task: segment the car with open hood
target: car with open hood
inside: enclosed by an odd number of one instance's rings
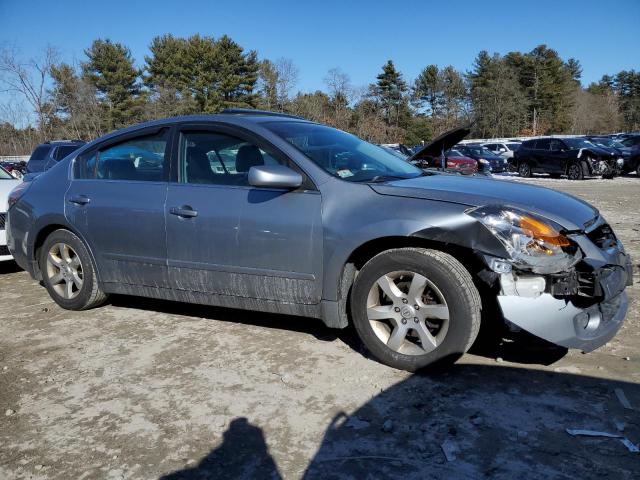
[[[80,310],[100,306],[112,293],[292,315],[291,322],[306,322],[305,317],[319,318],[330,328],[344,328],[351,322],[372,357],[393,367],[414,371],[431,365],[455,361],[473,345],[483,322],[504,321],[561,346],[590,351],[611,340],[623,323],[628,306],[625,288],[632,283],[631,260],[610,225],[595,207],[569,195],[536,186],[478,176],[449,175],[425,171],[351,134],[297,117],[250,110],[229,110],[217,115],[181,117],[153,121],[112,133],[85,145],[41,175],[11,191],[7,220],[8,246],[18,264],[40,282],[63,309]]]
[[[451,173],[458,173],[466,175],[474,174],[479,172],[484,173],[490,173],[488,164],[479,169],[477,161],[466,156],[457,150],[450,149],[468,135],[470,131],[468,127],[462,127],[453,129],[442,134],[426,145],[413,155],[407,160],[423,169],[437,169],[447,171]]]

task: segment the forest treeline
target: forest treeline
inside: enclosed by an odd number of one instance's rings
[[[581,66],[577,58],[562,59],[555,50],[541,45],[528,52],[511,52],[504,55],[479,52],[470,70],[462,72],[450,66],[426,65],[415,79],[407,79],[391,60],[382,65],[379,73],[368,86],[354,87],[347,72],[339,68],[330,69],[323,80],[325,89],[311,92],[297,91],[298,69],[291,59],[261,59],[255,50],[246,50],[226,35],[219,38],[198,35],[182,39],[168,34],[152,39],[148,54],[138,63],[126,45],[98,38],[84,52],[84,58],[76,64],[61,62],[55,48],[48,47],[38,59],[24,60],[14,48],[0,48],[0,87],[6,100],[0,103],[0,155],[27,154],[38,141],[62,138],[90,140],[113,130],[143,121],[178,115],[218,112],[229,107],[256,108],[290,113],[346,130],[372,142],[400,142],[412,145],[427,140],[454,126],[471,123],[474,137],[505,137],[518,135],[607,133],[640,130],[640,73],[633,70],[603,76],[600,81],[584,86],[581,82]]]

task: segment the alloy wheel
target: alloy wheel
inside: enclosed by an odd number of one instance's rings
[[[74,298],[79,294],[84,282],[84,278],[81,260],[77,253],[66,243],[56,243],[48,250],[46,270],[48,280],[55,292],[63,298],[69,300]]]
[[[381,276],[370,289],[367,300],[367,316],[372,329],[380,341],[393,351],[407,355],[423,355],[436,349],[443,341],[448,331],[450,315],[448,306],[440,290],[424,276],[414,272],[398,271]]]
[[[581,166],[579,164],[575,163],[571,165],[570,166],[568,170],[568,178],[572,180],[576,180],[580,179],[581,170]]]
[[[531,173],[531,171],[529,165],[526,163],[521,163],[519,167],[519,173],[521,177],[529,177]]]

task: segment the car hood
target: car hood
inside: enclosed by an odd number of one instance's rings
[[[0,179],[0,212],[6,212],[8,208],[8,194],[22,181],[17,179],[15,180]]]
[[[583,151],[587,150],[600,157],[604,157],[604,158],[617,156],[619,155],[613,148],[593,146],[593,147],[578,149]]]
[[[440,156],[442,152],[447,150],[458,143],[470,133],[470,128],[466,127],[459,128],[456,128],[448,131],[439,136],[409,158],[408,161],[422,159],[432,157],[436,157]]]
[[[487,205],[498,205],[509,206],[534,213],[554,221],[568,230],[583,230],[586,224],[598,215],[598,210],[584,201],[567,194],[541,187],[510,181],[450,175],[428,175],[419,177],[370,185],[373,190],[382,195],[424,199],[449,202],[473,207]]]

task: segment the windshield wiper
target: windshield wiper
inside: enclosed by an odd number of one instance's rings
[[[409,177],[393,175],[377,175],[369,179],[361,180],[358,182],[375,183],[379,183],[391,180],[402,180],[411,178],[415,178],[413,177]]]

